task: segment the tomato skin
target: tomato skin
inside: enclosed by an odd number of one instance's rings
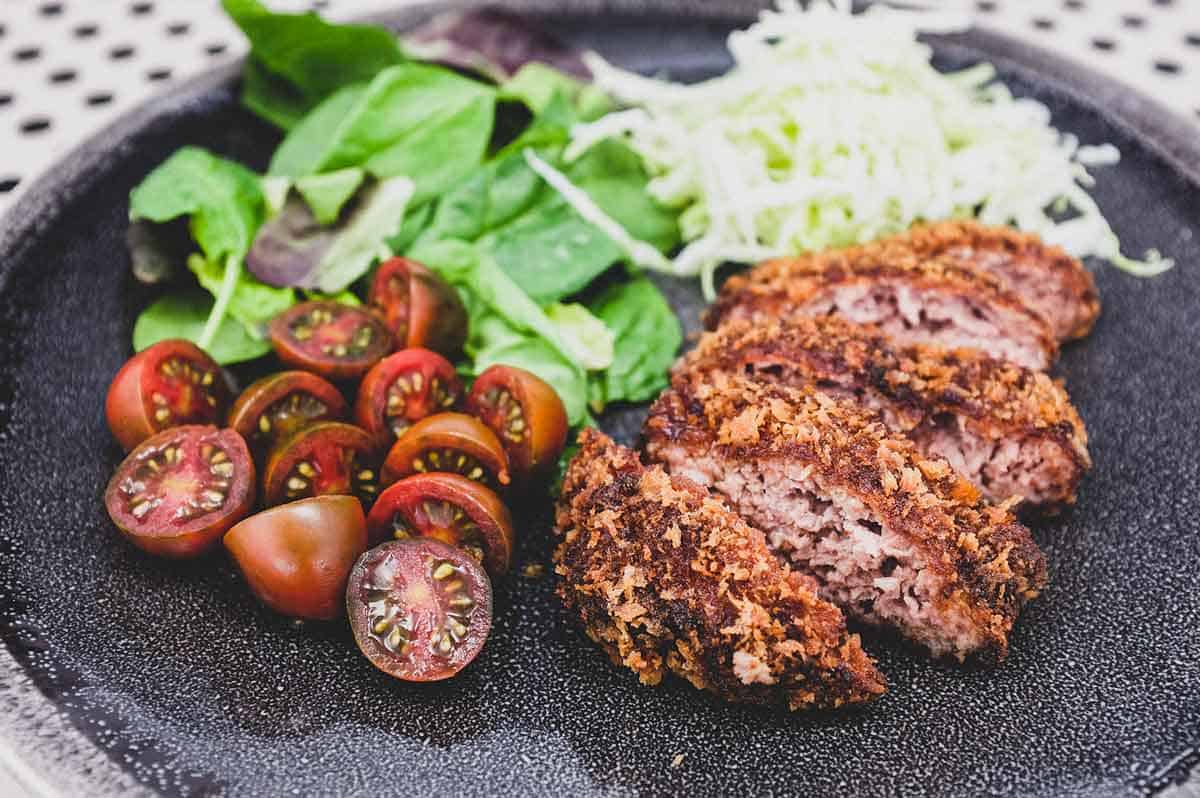
[[[416,682],[438,681],[452,677],[474,660],[485,643],[491,627],[493,598],[490,580],[480,565],[467,554],[439,541],[427,539],[386,542],[363,553],[353,568],[346,591],[346,606],[351,628],[360,650],[378,669],[398,679]],[[451,611],[462,626],[448,651],[437,651],[434,635],[441,636],[449,624]],[[395,629],[399,620],[407,620],[406,634],[394,641],[403,648],[389,647],[389,629]],[[455,567],[453,576],[435,576],[438,566],[449,563]],[[396,610],[389,624],[379,611]],[[442,590],[450,585],[458,585],[452,597]],[[470,605],[457,607],[454,601],[468,601]]]
[[[313,620],[334,620],[345,610],[344,595],[350,572],[358,558],[367,548],[366,520],[360,502],[352,496],[329,495],[304,499],[275,507],[246,518],[224,534],[224,543],[256,597],[264,604],[282,615]]]
[[[368,297],[369,306],[382,316],[395,337],[397,348],[425,347],[451,358],[460,351],[467,337],[468,325],[466,310],[456,290],[428,268],[416,261],[400,257],[394,257],[378,266]]]
[[[255,469],[245,442],[235,431],[202,425],[185,425],[165,430],[144,441],[131,452],[116,470],[105,491],[105,506],[112,521],[126,539],[149,554],[178,559],[195,557],[204,553],[216,543],[228,529],[248,514],[253,509],[255,490]],[[162,527],[153,525],[156,520],[148,515],[144,523],[132,514],[123,498],[123,489],[130,479],[136,479],[142,464],[169,445],[176,442],[186,450],[185,457],[193,455],[200,446],[214,445],[227,454],[229,462],[234,466],[225,504],[217,511],[210,512],[170,529],[169,522]]]
[[[293,306],[272,320],[269,326],[269,337],[279,360],[288,366],[313,373],[331,380],[347,380],[359,378],[394,348],[394,338],[388,328],[377,316],[366,309],[327,300],[315,300]],[[364,330],[365,341],[355,341],[355,335]],[[324,350],[341,346],[341,352]]]
[[[493,485],[507,485],[510,481],[507,457],[501,444],[492,431],[476,418],[460,413],[440,413],[418,421],[391,447],[383,463],[381,485],[387,486],[409,475],[426,472],[449,471],[444,459],[436,463],[425,460],[429,451],[448,451],[464,454],[471,458],[481,469],[480,476],[472,476],[473,471],[463,475]],[[415,466],[415,461],[422,461],[421,467]]]
[[[468,411],[482,420],[494,431],[504,446],[515,476],[524,480],[542,478],[558,459],[564,448],[568,431],[567,415],[561,399],[552,387],[531,372],[511,366],[495,365],[487,369],[476,379],[466,400]],[[507,410],[520,407],[519,417],[512,417]],[[497,405],[497,397],[507,397],[502,403]],[[514,422],[519,423],[520,429],[513,429]]]
[[[368,432],[381,447],[390,445],[397,437],[395,428],[403,422],[412,423],[432,414],[451,409],[462,398],[462,386],[452,364],[442,356],[428,349],[411,348],[401,350],[383,359],[369,371],[360,386],[355,406],[355,418],[359,426]],[[400,378],[404,385],[412,385],[414,390],[404,392],[407,398],[402,398],[397,391]],[[389,401],[400,400],[402,412],[390,412]],[[420,389],[413,384],[414,375],[419,375]]]
[[[182,339],[170,339],[158,342],[131,357],[119,370],[111,382],[105,404],[106,419],[114,437],[127,452],[158,432],[171,426],[219,423],[229,402],[230,392],[222,368],[208,355],[189,341]],[[207,380],[207,385],[188,384],[178,379],[171,380],[158,370],[171,359],[185,361]],[[154,414],[161,408],[152,401],[156,393],[178,393],[163,409],[170,411],[171,417],[165,422],[157,420]]]
[[[368,535],[372,546],[395,538],[395,521],[398,516],[415,535],[437,539],[448,544],[461,547],[465,543],[482,546],[483,550],[483,564],[491,577],[499,577],[508,570],[513,547],[513,525],[510,513],[498,496],[484,485],[453,473],[430,473],[411,476],[394,483],[380,494],[368,517]],[[475,528],[469,542],[464,536],[464,530],[431,519],[423,505],[428,502],[461,510]]]
[[[340,420],[346,417],[347,403],[339,390],[323,378],[304,371],[284,371],[263,377],[244,390],[234,403],[228,417],[228,425],[244,437],[260,461],[277,444],[309,424],[324,420]],[[313,415],[296,415],[281,423],[276,420],[267,422],[271,425],[265,432],[260,425],[262,416],[278,403],[293,396],[308,400]],[[318,404],[324,406],[323,412],[319,411]]]
[[[301,429],[273,449],[268,458],[263,480],[264,505],[273,506],[314,495],[342,494],[354,495],[357,487],[361,489],[360,499],[368,502],[373,499],[378,479],[377,450],[369,436],[360,428],[340,422],[317,422]],[[309,462],[315,470],[311,475],[296,474],[295,470],[301,461]],[[297,490],[288,486],[289,481],[295,477],[308,483]],[[370,471],[372,476],[361,484],[354,476],[360,471]],[[350,452],[349,462],[340,454]]]

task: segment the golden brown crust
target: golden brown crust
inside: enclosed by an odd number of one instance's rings
[[[795,315],[796,310],[822,298],[834,287],[869,286],[879,283],[903,283],[918,291],[930,291],[969,298],[973,304],[988,306],[1019,321],[1022,333],[1032,333],[1044,365],[1048,368],[1058,355],[1057,341],[1049,322],[992,275],[964,265],[952,257],[926,258],[900,248],[877,242],[840,250],[832,250],[767,261],[744,273],[731,276],[723,286],[716,301],[705,314],[705,324],[710,331],[727,318],[772,319]]]
[[[865,702],[885,692],[884,681],[854,635],[847,634],[840,610],[815,596],[811,580],[792,571],[769,552],[763,537],[695,484],[641,464],[635,453],[590,428],[580,434],[581,449],[568,468],[556,514],[556,533],[562,539],[553,556],[561,579],[558,592],[567,608],[579,613],[588,635],[605,649],[616,663],[632,668],[644,684],[658,684],[668,670],[729,700],[757,703],[786,703],[791,709],[829,707]]]
[[[834,387],[888,409],[887,422],[904,434],[923,431],[947,414],[964,419],[972,433],[987,441],[1044,442],[1062,451],[1062,461],[1046,467],[1069,471],[1058,493],[1047,498],[1048,506],[1073,503],[1076,485],[1090,466],[1086,431],[1062,384],[1046,375],[969,349],[947,350],[931,346],[899,346],[875,329],[828,316],[819,318],[793,317],[783,321],[755,322],[731,319],[715,331],[704,334],[696,347],[675,365],[673,380],[703,379],[710,372],[747,375],[759,380],[774,380],[793,387],[812,385]]]
[[[949,220],[915,226],[903,234],[878,241],[881,245],[899,247],[923,257],[950,257],[965,265],[986,271],[998,277],[1054,324],[1056,334],[1060,340],[1081,338],[1089,333],[1100,313],[1100,300],[1092,274],[1081,262],[1059,247],[1046,244],[1038,235],[1018,231],[1008,226],[987,226],[973,220]],[[1043,299],[1022,288],[1027,282],[1051,287]]]
[[[645,429],[647,455],[656,460],[667,446],[679,445],[698,454],[714,452],[728,462],[764,462],[772,459],[813,468],[826,485],[862,502],[875,520],[912,543],[940,585],[939,603],[945,614],[968,618],[989,642],[981,653],[982,659],[1001,660],[1007,651],[1007,635],[1023,604],[1037,595],[1046,582],[1046,561],[1027,531],[1005,507],[986,505],[976,488],[954,472],[944,460],[923,457],[909,440],[895,437],[872,416],[849,402],[835,400],[810,388],[797,389],[716,373],[706,380],[675,383],[653,406]]]

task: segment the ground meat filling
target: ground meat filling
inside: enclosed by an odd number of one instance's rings
[[[930,343],[949,349],[968,347],[1028,368],[1045,370],[1051,365],[1041,341],[1023,324],[1024,320],[1000,307],[986,306],[976,302],[969,296],[925,289],[904,281],[877,281],[868,283],[833,284],[808,302],[796,308],[797,312],[812,316],[835,314],[854,323],[874,325],[899,345]]]
[[[951,656],[978,649],[987,643],[979,628],[957,612],[941,612],[936,600],[940,587],[914,545],[873,519],[864,504],[843,494],[835,500],[822,497],[838,494],[825,488],[808,467],[769,462],[726,469],[712,458],[692,458],[683,449],[665,449],[664,458],[669,470],[713,489],[725,496],[743,518],[764,532],[772,550],[818,581],[821,597],[842,608],[847,615],[875,626],[899,628],[907,637],[924,646],[935,656]]]

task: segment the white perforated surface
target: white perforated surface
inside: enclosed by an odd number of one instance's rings
[[[169,91],[172,83],[239,56],[245,49],[244,39],[220,11],[216,0],[0,0],[0,214],[42,171],[100,127],[158,91]],[[1075,58],[1154,97],[1182,115],[1200,122],[1200,0],[982,0],[973,3],[979,22]],[[270,6],[282,10],[316,9],[333,18],[344,18],[399,5],[398,0],[270,0]]]

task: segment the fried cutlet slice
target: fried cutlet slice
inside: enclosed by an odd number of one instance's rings
[[[994,277],[948,257],[926,258],[886,247],[869,245],[768,261],[727,280],[705,318],[709,330],[728,319],[768,320],[801,316],[837,315],[851,322],[875,325],[899,344],[927,343],[949,348],[971,347],[1031,369],[1047,370],[1057,357],[1057,342],[1049,322]]]
[[[1060,341],[1085,337],[1100,314],[1100,300],[1092,274],[1083,264],[1060,247],[1048,245],[1037,235],[1021,232],[1006,226],[987,226],[973,220],[952,220],[915,226],[905,233],[876,242],[878,246],[900,248],[921,257],[948,257],[960,263],[992,274],[1049,322]]]
[[[567,608],[580,616],[586,633],[618,663],[633,669],[644,684],[657,685],[668,670],[730,701],[785,704],[792,709],[835,707],[867,701],[885,692],[885,681],[861,647],[858,635],[848,634],[841,611],[815,596],[815,583],[791,570],[769,552],[762,533],[749,527],[717,499],[688,481],[642,465],[635,452],[588,428],[579,435],[581,449],[568,468],[556,512],[558,593]]]
[[[1009,633],[1022,605],[1037,595],[1047,579],[1044,558],[1027,531],[1005,507],[984,503],[977,489],[940,458],[923,456],[911,441],[893,434],[873,415],[854,404],[815,391],[753,381],[718,373],[706,381],[677,383],[656,401],[644,430],[647,455],[675,475],[688,477],[719,494],[750,524],[764,531],[772,549],[819,582],[821,596],[864,622],[894,629],[935,655],[995,663],[1005,658]]]
[[[853,324],[836,317],[796,318],[772,322],[730,321],[702,337],[697,346],[675,366],[673,380],[703,379],[712,371],[799,387],[810,385],[832,395],[857,400],[862,406],[879,413],[888,427],[909,437],[926,456],[941,456],[994,502],[1021,495],[1027,509],[1052,512],[1074,502],[1077,486],[1090,465],[1086,431],[1063,386],[1044,373],[999,360],[972,349],[946,350],[931,346],[895,344],[873,327]]]

